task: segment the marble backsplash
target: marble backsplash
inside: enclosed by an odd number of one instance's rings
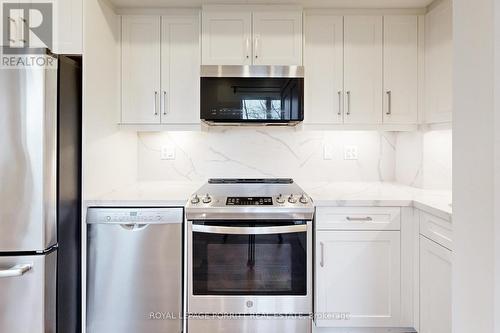
[[[214,130],[197,132],[146,132],[138,133],[138,181],[203,181],[211,177],[292,177],[297,180],[312,181],[395,181],[396,140],[398,134],[390,132],[362,131],[302,131],[291,128],[222,128]],[[344,160],[344,146],[358,146],[358,160]],[[161,152],[164,147],[175,150],[175,160],[161,160]],[[325,159],[325,149],[330,153],[332,159]]]
[[[439,130],[415,132],[401,132],[396,134],[395,180],[399,183],[411,186],[434,190],[452,190],[452,129],[446,129],[444,130]]]

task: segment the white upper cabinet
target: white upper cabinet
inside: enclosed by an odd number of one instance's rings
[[[384,123],[399,124],[416,124],[418,120],[418,23],[417,16],[384,16],[384,23],[384,106],[383,119]]]
[[[202,16],[202,65],[302,65],[302,11],[269,9],[269,11],[257,11],[253,12],[248,9],[224,9],[216,8],[204,9]]]
[[[146,123],[158,123],[160,120],[160,108],[159,104],[160,84],[160,16],[122,16],[122,76],[121,80],[122,84],[122,108],[121,123],[128,123],[143,124]]]
[[[444,0],[426,14],[425,21],[425,122],[429,123],[450,122],[452,119],[452,80],[453,60],[452,37],[452,4],[450,0]]]
[[[78,55],[83,53],[83,0],[9,0],[1,2],[26,6],[30,8],[30,17],[24,17],[25,12],[21,9],[14,9],[10,12],[4,14],[10,18],[4,25],[8,30],[7,42],[6,46],[20,48],[26,47],[35,48],[44,48],[49,47],[53,53]],[[43,24],[52,24],[52,45],[49,45],[48,41],[39,38],[33,28],[29,31],[28,26],[33,27],[43,26]],[[45,10],[47,5],[51,5],[52,12],[48,13]],[[27,43],[27,34],[29,34],[29,46]],[[51,17],[47,17],[46,14],[51,14]],[[0,43],[3,44],[3,37]],[[1,13],[4,8],[0,8]]]
[[[401,323],[401,268],[400,231],[318,231],[316,239],[316,258],[315,311],[319,314],[335,314],[331,318],[318,318],[314,321],[318,327],[399,327]],[[336,313],[341,318],[335,318]]]
[[[199,123],[199,77],[200,63],[199,14],[190,14],[161,16],[148,15],[140,16],[122,16],[122,103],[121,124],[167,124],[178,125]]]
[[[418,17],[414,15],[374,16],[336,16],[315,11],[305,15],[304,59],[306,77],[305,84],[305,123],[315,125],[342,124],[393,124],[400,125],[417,124],[418,120]]]
[[[377,124],[382,122],[382,87],[383,72],[382,67],[383,63],[382,58],[383,54],[382,43],[383,20],[382,16],[346,16],[344,19],[344,78],[345,100],[344,122],[348,124]]]
[[[304,59],[304,65],[306,70],[305,91],[305,117],[304,122],[312,124],[337,124],[343,122],[343,113],[342,109],[343,97],[343,40],[344,36],[343,27],[343,16],[315,14],[309,14],[305,16],[304,32],[305,36]]]
[[[205,65],[248,65],[252,63],[252,13],[246,12],[204,11],[202,15],[202,63]]]
[[[253,12],[253,63],[256,65],[302,65],[302,12],[292,11],[288,12],[274,11],[269,11],[265,12]]]
[[[420,235],[420,328],[419,332],[424,333],[451,333],[452,329],[451,325],[452,315],[451,311],[452,307],[452,299],[451,290],[452,252],[436,243]]]
[[[162,16],[161,69],[161,122],[166,124],[173,123],[199,123],[199,88],[200,66],[199,15],[183,16]]]
[[[53,52],[60,54],[82,54],[83,44],[83,0],[54,0],[54,25],[55,29]]]

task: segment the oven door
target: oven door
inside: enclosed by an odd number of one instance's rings
[[[244,221],[189,221],[187,226],[188,230],[188,256],[187,260],[188,272],[188,313],[193,314],[237,313],[246,314],[310,314],[312,310],[312,290],[311,286],[312,274],[312,221]]]

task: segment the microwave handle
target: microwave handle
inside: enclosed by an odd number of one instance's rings
[[[303,232],[307,231],[307,224],[284,226],[258,227],[234,227],[212,226],[193,224],[192,227],[192,232],[197,232],[215,234],[225,234],[248,235],[253,235],[276,234],[281,234]]]

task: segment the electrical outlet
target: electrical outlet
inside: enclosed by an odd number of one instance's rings
[[[357,146],[349,145],[348,146],[344,146],[344,160],[358,160],[358,148]]]
[[[165,146],[162,146],[161,149],[161,160],[174,160],[175,158],[175,146],[169,145]]]
[[[323,148],[323,159],[326,160],[332,160],[333,158],[333,146],[330,144],[325,144]]]

